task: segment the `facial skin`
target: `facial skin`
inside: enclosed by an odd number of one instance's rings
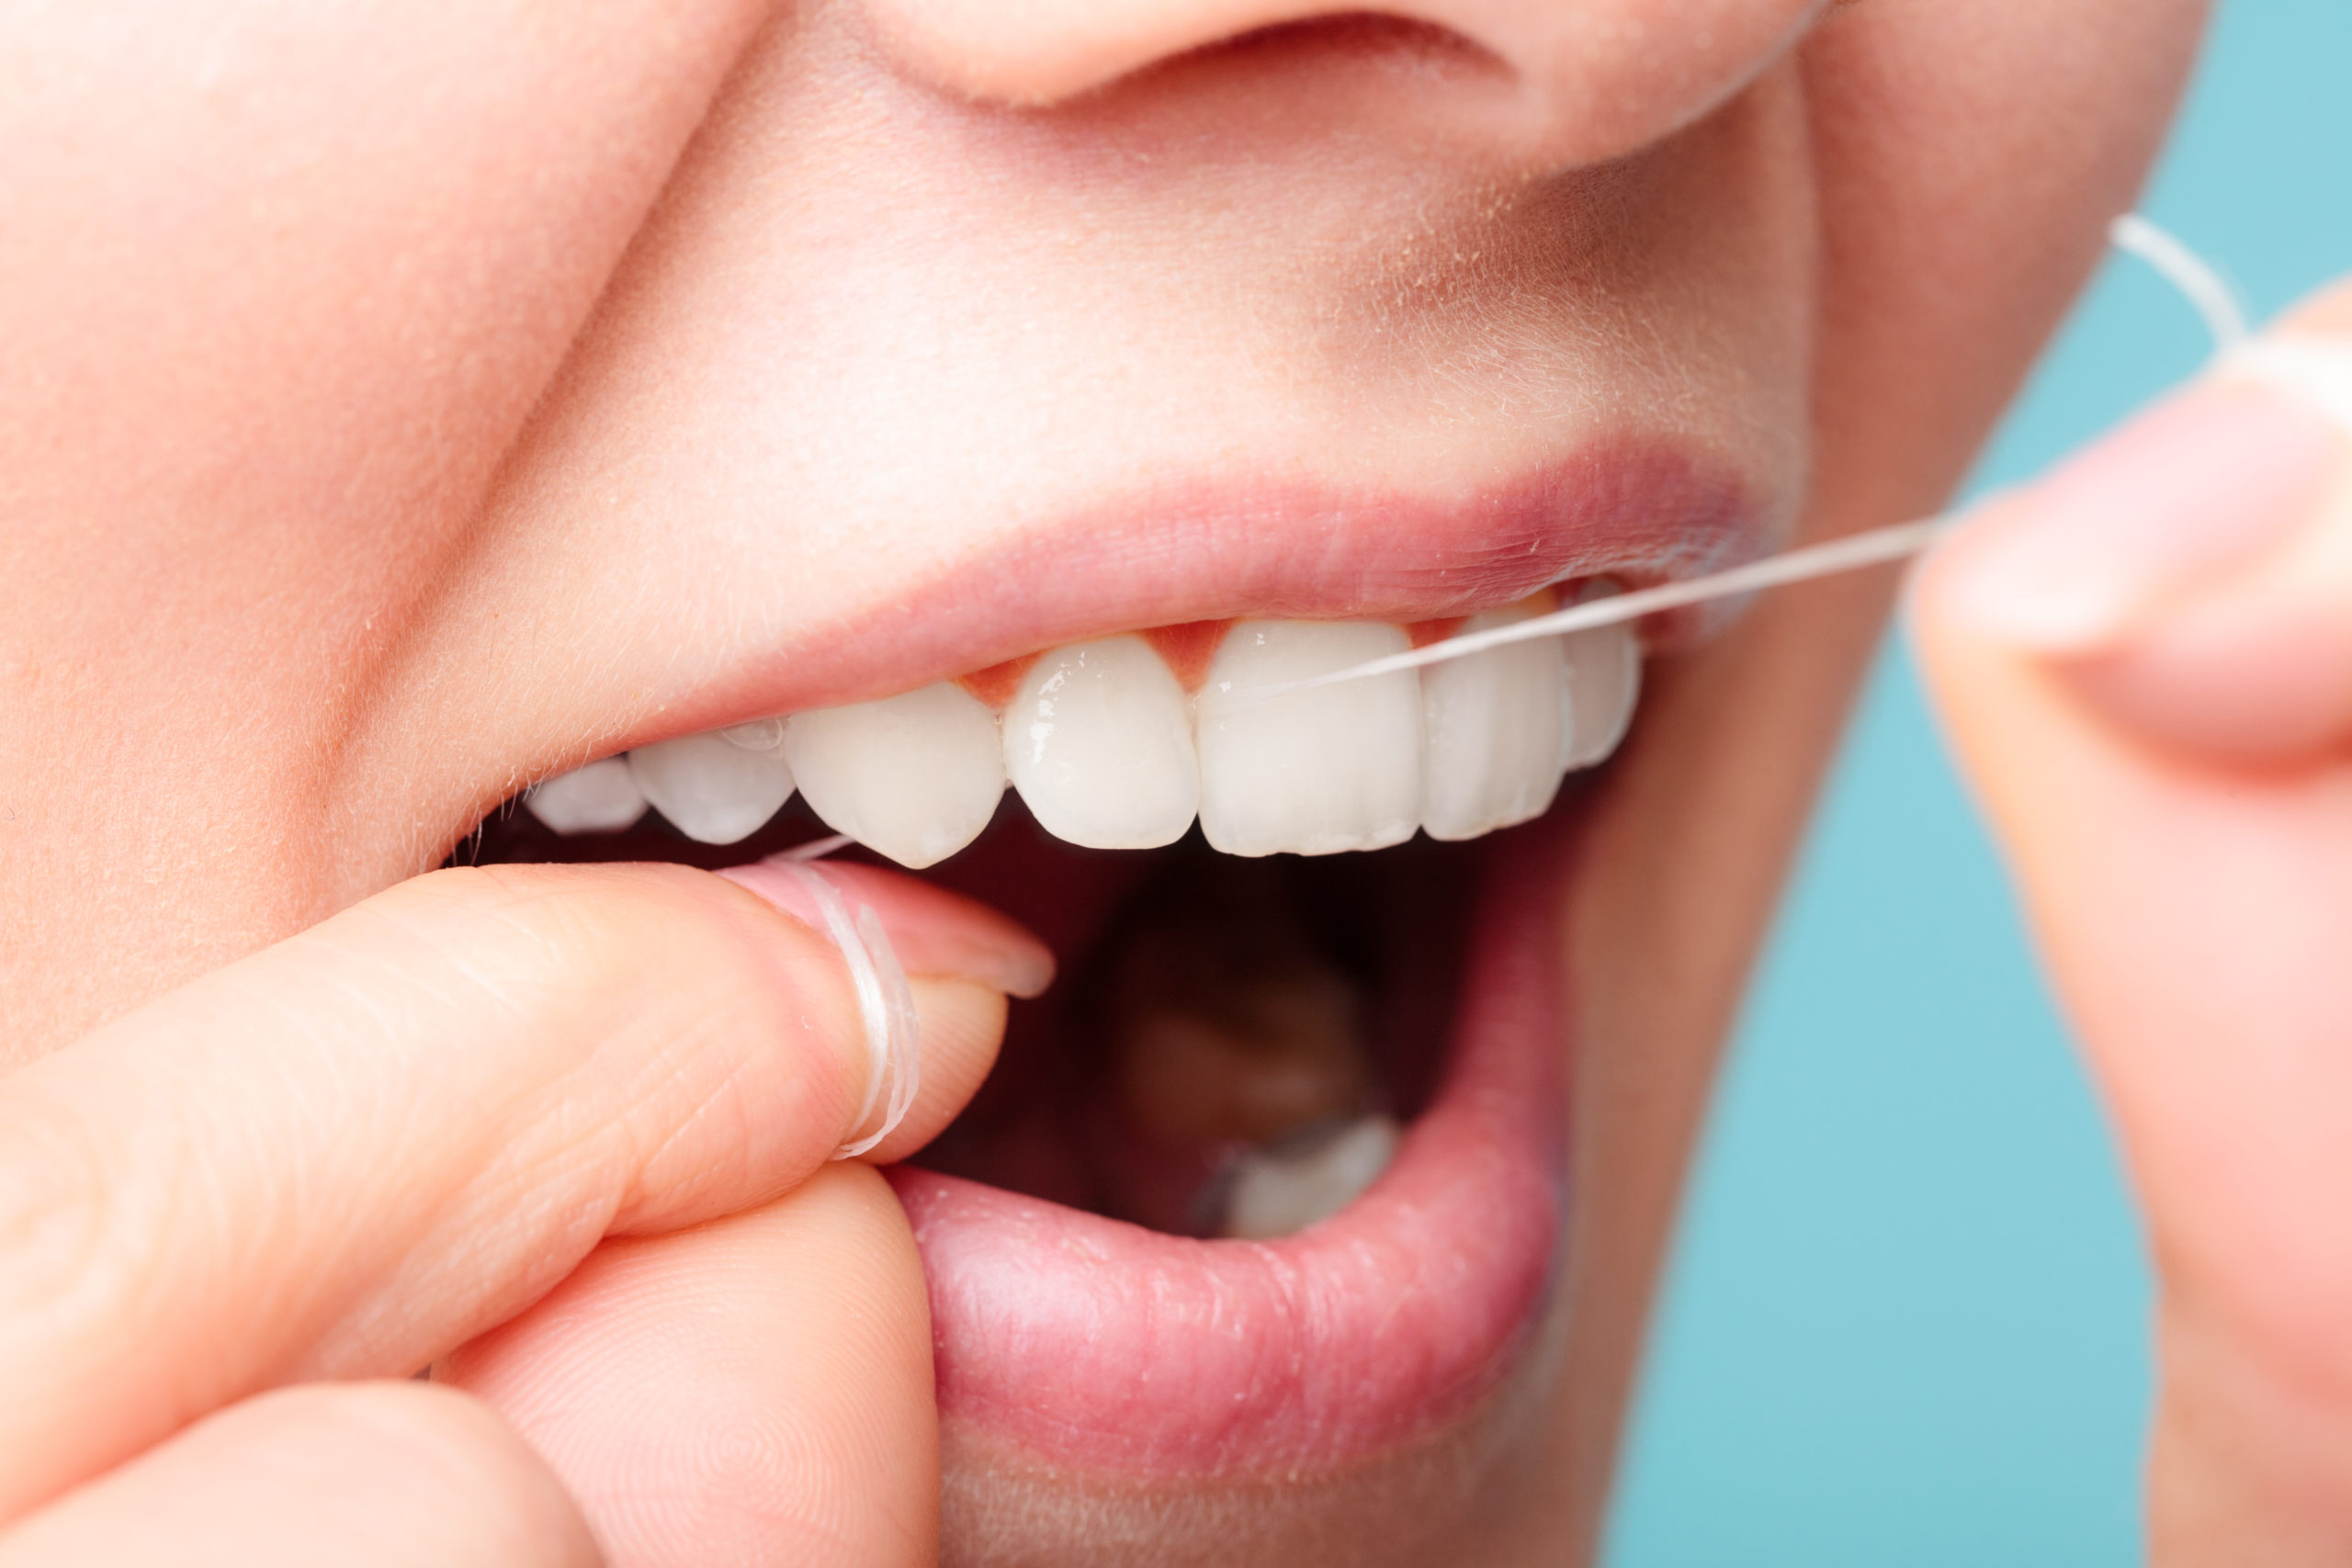
[[[1504,502],[1595,449],[1669,449],[1717,479],[1766,540],[1838,533],[1937,506],[2131,198],[2195,41],[2192,2],[1619,0],[1550,7],[1441,0],[1370,18],[1258,0],[766,6],[623,3],[560,19],[526,5],[153,6],[40,12],[0,40],[0,1051],[29,1061],[158,993],[427,869],[520,784],[636,743],[914,687],[1080,637],[1251,613],[1401,621],[1502,604],[1552,575],[1633,563],[1559,541],[1532,581],[1490,537],[1396,521],[1440,513],[1529,542]],[[1572,1244],[1512,1386],[1464,1418],[1340,1473],[1148,1488],[1078,1472],[952,1425],[944,1436],[949,1561],[1551,1562],[1594,1540],[1649,1292],[1716,1044],[1884,600],[1883,582],[1785,593],[1703,646],[1656,660],[1635,735],[1593,798],[1566,887]],[[1734,544],[1704,536],[1664,563],[1683,570]]]

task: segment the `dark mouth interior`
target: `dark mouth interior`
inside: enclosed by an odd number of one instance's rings
[[[1373,853],[1239,859],[1209,851],[1196,829],[1176,845],[1148,852],[1081,850],[1046,835],[1012,793],[978,841],[922,876],[985,902],[1025,924],[1056,952],[1061,974],[1044,998],[1013,1003],[1001,1061],[968,1109],[913,1163],[1176,1235],[1217,1235],[1231,1172],[1250,1151],[1295,1153],[1372,1116],[1407,1122],[1428,1104],[1445,1060],[1478,862],[1494,839],[1448,845],[1421,839]],[[713,869],[741,864],[827,835],[829,830],[797,799],[752,839],[721,847],[692,842],[652,814],[626,833],[565,838],[510,805],[458,846],[451,863],[663,861]],[[854,845],[842,858],[873,860]]]

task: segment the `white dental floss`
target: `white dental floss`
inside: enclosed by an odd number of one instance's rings
[[[850,1159],[876,1146],[899,1125],[915,1099],[920,1081],[919,1022],[908,982],[882,924],[870,908],[861,905],[854,917],[831,880],[800,861],[816,857],[797,852],[772,862],[798,879],[820,910],[826,933],[842,953],[856,994],[870,1058],[866,1091],[852,1127],[863,1126],[878,1103],[885,1103],[882,1123],[872,1134],[842,1145],[831,1156],[833,1160]],[[834,842],[817,852],[821,854],[841,846]]]
[[[2111,221],[2109,236],[2111,246],[2145,263],[2187,299],[2199,312],[2218,355],[2228,355],[2252,336],[2246,316],[2231,288],[2211,265],[2175,236],[2137,213],[2127,213]]]
[[[813,862],[829,856],[856,841],[849,834],[838,833],[809,841],[780,852],[771,858],[781,861],[801,863]]]
[[[1954,518],[1943,515],[1874,529],[1790,550],[1727,570],[1586,603],[1524,621],[1445,639],[1317,676],[1220,696],[1227,705],[1250,705],[1295,692],[1433,665],[1527,639],[1566,635],[1642,618],[1647,615],[1903,559],[1926,547]],[[2311,396],[2352,431],[2352,375],[2342,354],[2298,353],[2292,344],[2251,338],[2245,313],[2221,275],[2179,240],[2138,214],[2125,214],[2109,225],[2110,244],[2149,265],[2200,313],[2222,363]]]
[[[1636,619],[1667,610],[1903,558],[1921,549],[1950,519],[1938,517],[1884,527],[1794,549],[1721,572],[1588,602],[1534,618],[1442,640],[1320,675],[1235,694],[1232,703],[1252,705],[1294,692],[1428,666],[1536,637],[1563,636]]]

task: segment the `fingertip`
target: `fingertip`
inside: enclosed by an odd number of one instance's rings
[[[2180,601],[2278,547],[2302,525],[2342,457],[2342,437],[2322,412],[2270,388],[2231,379],[2200,384],[2158,405],[2075,456],[2048,476],[1967,515],[1939,548],[1922,592],[1950,627],[2052,660],[2109,654],[2150,633]]]
[[[976,981],[949,977],[913,977],[909,980],[920,1020],[921,1080],[916,1099],[899,1125],[870,1151],[858,1157],[872,1165],[886,1165],[907,1158],[940,1134],[967,1106],[992,1068],[1001,1044],[1010,1005],[1003,992]]]
[[[1055,978],[1056,964],[1051,949],[1010,918],[978,901],[897,871],[846,863],[797,863],[777,857],[718,874],[803,921],[822,929],[822,915],[799,875],[809,873],[828,879],[852,905],[869,906],[882,921],[902,966],[910,976],[959,976],[1023,998],[1040,996]]]
[[[2044,479],[1976,510],[1928,562],[1914,584],[1909,616],[1927,669],[1956,691],[2005,660],[2054,684],[2079,714],[2135,744],[2220,764],[2295,762],[2336,746],[2352,726],[2352,445],[2321,394],[2301,383],[2323,379],[2352,406],[2352,355],[2312,338],[2272,337],[2254,345],[2211,378],[2109,436]]]

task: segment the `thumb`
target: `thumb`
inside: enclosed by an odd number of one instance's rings
[[[853,1161],[832,1166],[768,1206],[668,1235],[609,1240],[534,1309],[442,1360],[434,1377],[481,1398],[541,1456],[590,1525],[609,1568],[685,1568],[716,1563],[815,1568],[918,1568],[936,1562],[940,1475],[931,1329],[924,1278],[909,1220],[882,1176]]]
[[[1922,571],[1912,606],[1915,634],[1950,735],[2007,853],[2054,983],[2105,1091],[2146,1217],[2159,1278],[2162,1381],[2150,1478],[2152,1560],[2163,1565],[2352,1562],[2352,433],[2341,423],[2351,367],[2352,297],[2343,295],[2037,486],[1986,507]]]

